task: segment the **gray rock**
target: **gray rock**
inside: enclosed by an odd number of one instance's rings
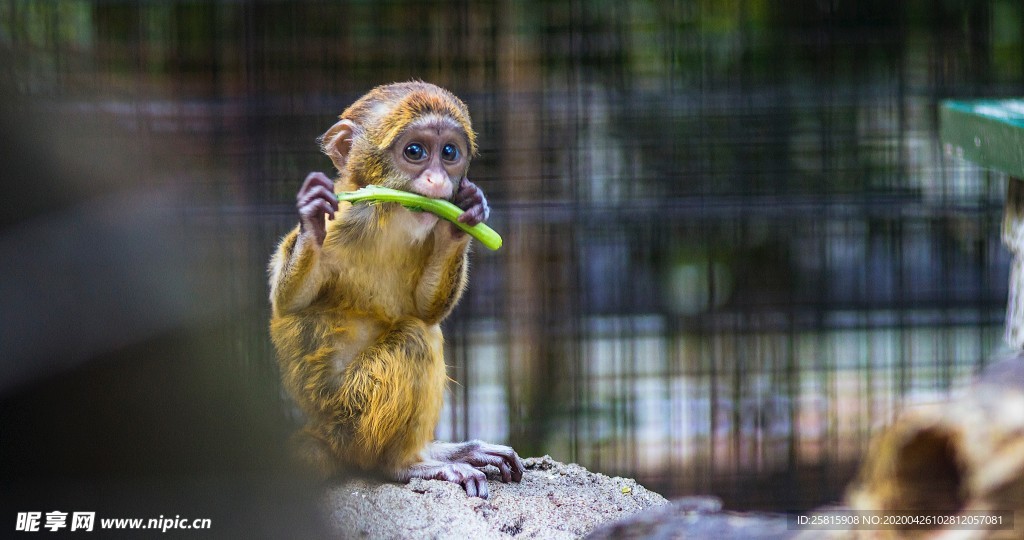
[[[443,481],[414,479],[407,484],[387,483],[363,479],[346,481],[328,488],[324,501],[331,527],[340,537],[377,539],[406,538],[506,539],[510,538],[559,539],[581,538],[602,525],[668,503],[663,497],[646,489],[634,480],[593,473],[578,465],[561,463],[546,457],[525,459],[526,471],[521,483],[502,484],[496,469],[489,473],[490,499],[468,498],[461,486]]]

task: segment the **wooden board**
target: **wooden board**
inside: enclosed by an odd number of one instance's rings
[[[954,156],[964,158],[981,166],[1002,172],[1015,177],[1024,178],[1024,99],[1009,99],[1005,100],[945,101],[940,110],[941,138],[945,146],[946,152]]]
[[[1016,350],[1024,350],[1024,180],[1024,99],[1006,99],[1002,100],[952,101],[943,102],[940,112],[941,139],[948,155],[969,160],[979,165],[1009,175],[1002,232],[1002,240],[1014,257],[1010,281],[1005,334],[1007,343]]]

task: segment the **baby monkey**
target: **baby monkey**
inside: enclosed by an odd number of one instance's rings
[[[447,382],[440,325],[460,299],[467,283],[467,249],[471,238],[452,224],[426,212],[415,212],[393,203],[339,203],[334,194],[373,184],[451,201],[465,211],[458,220],[471,226],[486,220],[490,211],[482,190],[465,177],[477,147],[466,105],[447,90],[421,81],[379,86],[352,104],[320,139],[322,151],[331,158],[340,176],[333,182],[320,172],[308,174],[297,194],[298,226],[283,238],[270,264],[271,337],[276,349],[285,387],[305,414],[308,424],[294,437],[300,458],[325,478],[349,467],[383,474],[400,482],[413,478],[441,479],[461,484],[470,496],[488,497],[486,478],[480,467],[496,466],[505,482],[521,480],[525,465],[512,448],[478,441],[459,443],[432,442]]]

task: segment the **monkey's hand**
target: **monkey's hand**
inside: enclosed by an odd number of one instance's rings
[[[487,220],[489,216],[490,210],[485,196],[482,190],[475,184],[463,177],[453,197],[452,202],[464,211],[457,219],[460,222],[469,226],[474,226]]]
[[[333,220],[338,208],[338,201],[333,191],[333,183],[325,174],[318,172],[313,172],[307,176],[297,194],[296,203],[300,221],[300,233],[312,235],[318,246],[323,244],[326,234],[326,223],[325,216]]]
[[[509,446],[492,444],[477,440],[472,440],[462,443],[447,443],[435,442],[430,447],[430,457],[436,460],[451,463],[465,463],[475,467],[494,466],[500,471],[503,482],[520,482],[525,469],[524,463],[515,451]]]
[[[488,498],[489,492],[485,474],[479,470],[465,463],[442,463],[437,461],[429,460],[414,465],[406,471],[399,473],[396,479],[400,481],[406,481],[412,478],[420,478],[446,481],[462,485],[470,497]]]

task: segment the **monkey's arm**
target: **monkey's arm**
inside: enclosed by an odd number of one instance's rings
[[[275,315],[280,315],[298,310],[309,305],[315,297],[324,279],[320,264],[321,248],[312,234],[301,232],[297,227],[284,237],[271,261],[270,268],[271,275],[270,282],[271,289],[270,298]]]
[[[425,268],[416,292],[416,303],[425,321],[432,323],[439,322],[445,318],[458,301],[465,288],[467,277],[467,263],[466,248],[469,236],[445,222],[436,224],[434,231],[434,251]],[[464,211],[457,219],[462,224],[472,226],[482,223],[488,218],[490,212],[487,200],[482,190],[467,178],[463,176],[451,202]]]
[[[324,279],[320,264],[321,250],[326,234],[326,218],[333,219],[338,209],[338,202],[333,192],[333,182],[322,173],[315,172],[308,174],[296,196],[296,206],[300,225],[283,239],[271,263],[271,294],[270,298],[275,315],[279,315],[306,307],[315,297]]]
[[[435,247],[424,269],[415,291],[416,305],[420,317],[428,324],[437,324],[446,317],[461,297],[467,283],[467,246],[469,238],[465,233],[453,238],[453,225],[440,221],[434,232]]]

